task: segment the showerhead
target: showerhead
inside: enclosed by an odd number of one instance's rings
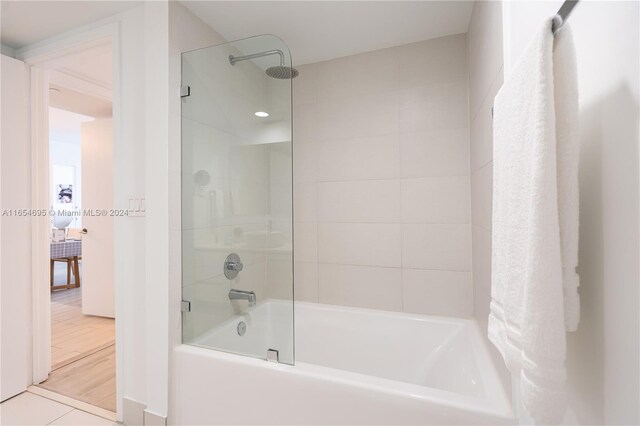
[[[266,69],[266,74],[270,77],[278,79],[291,79],[297,77],[299,73],[295,68],[285,66],[281,65],[282,66],[277,66],[271,67]]]
[[[297,77],[299,73],[295,68],[285,66],[285,55],[281,50],[276,49],[272,50],[241,56],[229,55],[229,64],[234,65],[238,62],[250,59],[258,58],[270,55],[279,55],[280,59],[280,65],[268,68],[265,71],[268,76],[277,79],[291,79]]]

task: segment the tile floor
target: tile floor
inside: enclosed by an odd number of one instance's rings
[[[47,425],[68,426],[116,426],[119,424],[111,421],[54,401],[28,392],[25,392],[0,404],[0,424],[4,426],[20,426],[24,425],[43,426]]]

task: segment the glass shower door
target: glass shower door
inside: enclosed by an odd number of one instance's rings
[[[276,36],[264,35],[184,53],[182,59],[182,284],[183,307],[182,330],[184,343],[290,364],[294,362],[292,202],[292,164],[291,59],[287,46]]]

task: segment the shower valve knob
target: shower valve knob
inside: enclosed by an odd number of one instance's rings
[[[241,272],[243,268],[243,264],[240,262],[229,262],[226,264],[226,268],[229,270]]]
[[[225,276],[229,279],[233,279],[237,276],[239,272],[243,270],[243,264],[239,256],[235,253],[230,253],[225,260],[224,265],[224,272]]]

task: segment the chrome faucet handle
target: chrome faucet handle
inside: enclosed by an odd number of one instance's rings
[[[237,271],[239,272],[243,270],[243,263],[241,262],[236,262],[230,261],[225,264],[225,267],[228,269],[226,270]]]
[[[235,253],[232,253],[227,256],[224,263],[223,270],[226,277],[230,280],[234,279],[241,270],[242,272],[244,266],[239,256]]]

